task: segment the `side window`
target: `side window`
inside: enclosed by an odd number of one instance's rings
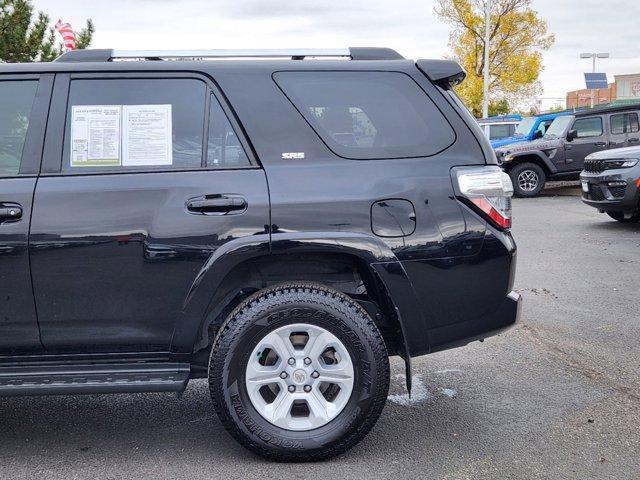
[[[455,136],[450,125],[428,96],[409,75],[397,72],[306,71],[302,72],[280,72],[273,75],[279,86],[316,132],[333,152],[342,157],[353,159],[377,159],[430,156],[442,151],[454,142]]]
[[[32,80],[19,81],[0,81],[0,176],[16,176],[19,172],[23,149],[29,124],[30,115],[37,89],[37,80]]]
[[[590,118],[582,118],[575,120],[572,129],[577,130],[577,138],[594,137],[601,136],[603,133],[603,123],[601,117],[592,117]]]
[[[552,122],[552,120],[548,120],[540,123],[537,129],[542,135],[543,137],[546,132],[546,131],[551,124]]]
[[[490,125],[490,139],[498,139],[505,138],[511,136],[512,129],[510,124],[501,124],[497,125]]]
[[[224,111],[215,97],[211,94],[210,101],[209,124],[207,158],[207,167],[212,168],[233,168],[246,167],[251,165],[249,160],[241,144]]]
[[[192,79],[171,79],[140,78],[136,79],[77,79],[71,81],[69,95],[63,154],[62,170],[66,172],[115,170],[120,171],[146,169],[190,169],[203,167],[203,137],[206,97],[209,91],[203,81]]]
[[[640,130],[640,126],[637,113],[633,112],[629,113],[617,114],[610,116],[610,128],[612,134],[618,134],[635,133]]]

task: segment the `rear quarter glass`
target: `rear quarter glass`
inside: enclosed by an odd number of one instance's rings
[[[277,72],[272,76],[280,88],[327,146],[338,156],[350,159],[378,159],[424,157],[435,155],[452,145],[455,140],[455,133],[443,115],[429,97],[411,77],[401,72],[349,71],[304,71],[300,72]]]

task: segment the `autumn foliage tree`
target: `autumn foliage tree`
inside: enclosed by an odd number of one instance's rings
[[[0,61],[8,63],[42,61],[52,61],[64,52],[64,47],[60,38],[51,25],[50,17],[42,12],[35,13],[31,0],[0,0]],[[82,49],[90,45],[94,31],[94,26],[91,20],[87,20],[85,27],[76,34],[76,48]]]
[[[491,0],[490,31],[489,66],[490,77],[489,94],[491,104],[496,105],[505,102],[513,105],[542,91],[538,78],[543,68],[542,61],[542,51],[549,49],[554,42],[554,36],[548,32],[547,24],[531,7],[531,0]],[[484,9],[486,0],[437,0],[435,12],[438,16],[453,27],[449,43],[454,57],[467,71],[467,79],[457,88],[457,92],[468,107],[476,116],[480,116],[483,92],[483,76],[485,43],[484,39],[485,27]]]

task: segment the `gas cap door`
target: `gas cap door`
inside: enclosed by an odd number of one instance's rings
[[[414,207],[410,201],[403,199],[386,199],[377,201],[371,205],[371,219],[372,231],[376,236],[389,238],[400,237],[405,237],[410,235],[416,230],[416,215]]]

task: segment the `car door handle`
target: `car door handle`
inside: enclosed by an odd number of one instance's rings
[[[188,200],[186,206],[188,211],[195,214],[214,215],[223,215],[233,213],[241,213],[245,211],[247,207],[246,199],[240,196],[222,195],[207,195],[209,196],[195,198]]]
[[[22,207],[17,204],[0,204],[0,222],[5,222],[16,221],[22,218],[23,212]]]
[[[593,144],[597,147],[603,147],[607,146],[607,143],[605,142],[596,142]]]
[[[630,138],[629,137],[627,141],[630,143],[640,142],[640,138],[634,137]]]

